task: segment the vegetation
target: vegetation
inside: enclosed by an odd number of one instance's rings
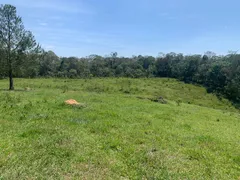
[[[68,57],[63,57],[59,58],[55,53],[51,51],[43,53],[37,45],[35,40],[31,32],[25,30],[21,18],[16,13],[16,8],[10,5],[5,5],[0,7],[0,62],[1,66],[0,71],[0,77],[3,78],[8,76],[10,80],[10,90],[14,89],[12,77],[57,77],[78,78],[101,77],[129,77],[133,78],[148,77],[168,77],[178,79],[188,83],[196,83],[207,87],[208,92],[215,92],[217,95],[226,97],[238,106],[240,103],[240,54],[232,53],[225,56],[218,56],[212,52],[208,52],[203,55],[186,55],[173,53],[163,54],[157,57],[147,56],[133,56],[132,58],[118,57],[116,51],[109,56],[103,57],[96,55],[91,55],[85,58]]]
[[[0,8],[0,44],[2,60],[1,62],[3,67],[3,70],[5,70],[5,73],[8,73],[9,79],[9,90],[14,90],[13,77],[14,70],[19,66],[20,66],[26,55],[30,55],[35,54],[38,52],[39,48],[31,32],[24,29],[24,26],[21,19],[16,13],[16,7],[9,5],[2,5]]]
[[[209,52],[204,56],[198,55],[187,55],[172,53],[159,56],[155,58],[150,56],[135,56],[131,58],[117,57],[117,53],[113,53],[112,55],[105,57],[94,55],[84,58],[79,58],[73,57],[67,58],[65,57],[59,58],[53,51],[46,52],[42,57],[36,60],[33,66],[24,66],[13,75],[16,77],[47,77],[70,78],[80,78],[103,77],[129,77],[133,78],[154,77],[164,77],[175,78],[188,83],[199,84],[205,86],[210,93],[216,93],[219,97],[223,96],[229,99],[237,106],[239,106],[240,100],[240,55],[231,53],[231,54],[224,56],[217,56]]]
[[[240,153],[239,140],[240,136],[239,113],[226,99],[219,100],[216,96],[207,93],[204,88],[180,82],[176,80],[164,78],[144,79],[110,78],[98,79],[94,78],[85,80],[55,79],[16,79],[16,92],[4,91],[0,92],[0,129],[0,150],[0,179],[126,179],[237,179],[240,175]],[[67,106],[63,102],[71,97],[86,106]],[[168,104],[151,101],[161,96]],[[8,80],[0,80],[0,88],[6,87]]]
[[[218,56],[212,52],[208,52],[203,55],[186,55],[173,53],[161,54],[157,57],[147,56],[120,57],[115,52],[108,56],[91,55],[83,58],[71,57],[59,57],[52,51],[44,52],[37,44],[31,32],[25,30],[21,18],[17,15],[16,8],[10,5],[2,5],[0,11],[0,137],[0,179],[150,179],[236,179],[240,177],[240,151],[239,142],[240,138],[239,109],[234,108],[240,106],[240,54],[233,53],[223,56]],[[7,76],[9,80],[9,89],[14,90],[13,78],[26,78],[16,80],[15,91],[4,90],[7,85]],[[72,106],[63,102],[69,99],[75,99],[79,104]]]

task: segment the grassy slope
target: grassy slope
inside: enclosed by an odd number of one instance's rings
[[[115,179],[230,179],[238,179],[240,175],[240,113],[225,100],[220,101],[213,95],[207,94],[204,88],[189,85],[170,79],[103,79],[81,80],[37,79],[28,80],[24,79],[16,79],[16,89],[23,89],[30,86],[31,91],[18,91],[12,92],[0,91],[0,142],[0,179]],[[63,104],[64,100],[73,98],[87,105],[87,108],[70,107]],[[167,105],[156,103],[144,98],[151,98],[160,95],[169,101]],[[5,89],[8,85],[6,80],[0,80],[0,89]],[[181,102],[179,106],[177,102]]]

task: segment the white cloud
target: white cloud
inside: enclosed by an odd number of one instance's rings
[[[41,26],[47,26],[48,24],[44,22],[38,24]]]
[[[50,44],[43,44],[42,46],[45,50],[49,51],[47,50],[54,50],[55,48],[55,46]]]
[[[88,6],[79,1],[71,2],[72,1],[68,1],[50,0],[52,1],[44,0],[40,0],[36,1],[28,0],[21,1],[17,0],[2,0],[2,2],[0,3],[7,4],[12,4],[18,7],[28,8],[33,9],[39,9],[55,11],[63,12],[68,13],[79,13],[88,14],[92,14],[93,12]]]

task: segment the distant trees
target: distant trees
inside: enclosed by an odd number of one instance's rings
[[[47,51],[40,56],[37,54],[33,53],[21,55],[24,60],[20,60],[21,64],[15,67],[15,77],[48,77],[71,78],[111,77],[128,77],[132,78],[149,77],[163,77],[176,78],[184,82],[200,84],[206,87],[209,92],[217,93],[219,95],[223,95],[237,104],[240,104],[240,54],[231,54],[224,56],[218,56],[213,53],[208,53],[203,55],[186,55],[173,53],[163,54],[157,57],[147,56],[134,56],[130,58],[122,57],[118,57],[117,53],[113,53],[108,56],[104,57],[97,55],[92,55],[84,58],[70,57],[58,57],[53,51]],[[8,75],[6,71],[2,71],[4,68],[6,63],[4,49],[1,49],[0,64],[1,62],[0,71],[0,77],[3,78]]]
[[[1,5],[0,10],[0,45],[1,53],[3,56],[1,59],[1,63],[5,64],[4,65],[4,69],[1,70],[3,71],[7,71],[7,73],[9,77],[9,89],[14,91],[13,77],[15,69],[15,68],[20,66],[25,55],[37,50],[39,48],[31,32],[24,29],[24,25],[23,25],[21,17],[17,16],[16,11],[16,7],[15,7],[11,5]]]
[[[39,61],[39,76],[47,76],[52,77],[50,76],[55,76],[55,75],[57,72],[57,68],[59,65],[59,57],[52,51],[47,51],[49,52],[45,52],[42,54],[41,61]]]
[[[6,54],[2,47],[0,49],[0,79],[6,77],[7,75],[6,71],[5,71],[7,68],[6,63],[5,59],[6,61]]]

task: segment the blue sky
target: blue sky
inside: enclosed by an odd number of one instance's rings
[[[202,54],[208,50],[216,52],[218,54],[225,54],[230,50],[236,50],[240,49],[240,26],[239,21],[240,13],[239,8],[240,4],[240,0],[139,0],[40,0],[36,1],[30,0],[0,0],[0,4],[12,4],[16,6],[19,14],[23,19],[26,29],[31,30],[34,34],[38,42],[47,50],[53,50],[58,56],[76,56],[80,57],[92,54],[106,55],[116,51],[121,56],[129,56],[141,54],[157,56],[159,52],[174,52],[188,54],[200,53]]]

